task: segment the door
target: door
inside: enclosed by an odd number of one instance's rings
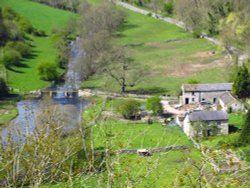
[[[189,104],[189,98],[185,98],[185,104]]]

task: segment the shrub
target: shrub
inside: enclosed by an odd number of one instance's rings
[[[34,29],[33,31],[33,35],[40,37],[46,37],[47,35],[45,31],[41,30]]]
[[[156,96],[153,96],[155,97],[148,98],[146,106],[147,110],[148,110],[152,111],[154,115],[161,115],[163,112],[163,108],[162,106],[160,97]]]
[[[23,17],[22,16],[18,22],[19,25],[22,31],[23,31],[30,34],[33,32],[33,27],[29,20]]]
[[[21,54],[17,51],[14,49],[6,49],[5,48],[3,57],[2,61],[5,66],[6,67],[8,68],[12,66],[16,66],[20,65],[21,58]]]
[[[14,49],[20,53],[22,57],[27,57],[31,52],[31,47],[27,44],[21,41],[17,41],[19,42],[8,42],[5,47],[5,49]]]
[[[52,81],[57,79],[58,77],[57,67],[56,64],[47,62],[41,62],[38,66],[38,70],[39,74],[41,77],[43,79],[47,81]]]
[[[173,3],[174,2],[167,2],[169,3],[165,3],[164,6],[164,10],[168,15],[172,15],[173,13],[174,8]]]
[[[201,82],[199,80],[191,79],[189,81],[188,79],[188,84],[199,84]]]
[[[8,88],[6,83],[4,79],[0,77],[0,97],[3,97],[7,95],[8,93]]]
[[[134,100],[130,99],[132,100],[124,100],[119,102],[117,106],[117,112],[118,112],[123,115],[124,118],[129,119],[134,119],[139,111],[140,109],[140,103],[138,101]]]

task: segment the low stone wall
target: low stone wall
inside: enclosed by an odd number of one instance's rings
[[[84,97],[99,96],[103,97],[118,98],[125,98],[129,97],[138,99],[145,100],[151,97],[152,97],[152,95],[132,94],[127,93],[123,94],[119,93],[114,93],[102,91],[89,89],[81,89],[78,91],[79,97]],[[178,97],[170,96],[171,97],[166,96],[162,96],[160,97],[162,100],[166,100],[172,102],[173,104],[177,104],[179,101]]]
[[[165,152],[172,150],[183,150],[187,149],[187,147],[182,145],[178,146],[170,146],[158,148],[145,149],[148,150],[150,153]],[[122,150],[119,150],[114,152],[114,154],[136,154],[139,150],[143,150],[141,149],[126,149]]]

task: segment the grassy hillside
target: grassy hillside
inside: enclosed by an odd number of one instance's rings
[[[223,58],[225,56],[218,51],[217,48],[218,47],[203,39],[194,39],[190,33],[188,33],[174,25],[155,19],[151,17],[143,15],[126,10],[128,16],[126,22],[119,32],[116,42],[122,45],[126,45],[130,55],[134,60],[135,63],[150,72],[139,85],[133,88],[128,89],[138,91],[146,90],[146,92],[151,91],[155,91],[166,92],[170,94],[177,94],[181,84],[188,81],[190,79],[194,79],[209,83],[210,82],[226,82],[228,79],[228,68],[227,60]],[[83,87],[90,87],[106,89],[114,91],[119,91],[117,84],[107,76],[103,75],[101,76],[95,76],[91,79],[83,83]],[[217,52],[214,54],[210,52]]]
[[[10,87],[18,89],[21,91],[26,91],[38,89],[43,87],[48,86],[49,83],[41,80],[37,72],[37,64],[45,61],[50,62],[54,62],[57,55],[56,50],[53,45],[51,37],[51,33],[52,29],[57,27],[61,27],[66,24],[69,18],[75,16],[75,14],[66,11],[60,10],[26,0],[0,0],[0,7],[9,7],[11,8],[21,15],[27,17],[31,22],[35,28],[45,31],[48,37],[37,37],[31,36],[33,48],[33,53],[31,58],[22,60],[23,66],[21,67],[16,67],[12,70],[8,72],[8,83]]]

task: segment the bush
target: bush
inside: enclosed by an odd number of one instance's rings
[[[22,16],[18,22],[19,25],[22,31],[30,34],[33,32],[33,27],[29,20],[23,17]]]
[[[6,49],[5,48],[3,57],[2,61],[5,66],[6,67],[8,68],[12,66],[16,66],[20,65],[21,58],[21,54],[17,51],[14,49]]]
[[[33,31],[33,35],[40,37],[46,37],[47,35],[45,31],[41,30],[34,29]]]
[[[169,3],[165,3],[164,6],[164,10],[168,15],[172,15],[173,13],[174,8],[173,3],[174,2],[167,2]]]
[[[129,119],[134,119],[137,115],[138,111],[139,113],[140,107],[140,103],[138,101],[134,100],[130,99],[132,100],[124,100],[120,102],[119,103],[117,106],[117,112],[118,112],[123,115],[124,118]]]
[[[39,74],[41,77],[43,79],[47,81],[52,81],[57,79],[58,77],[57,67],[56,64],[51,63],[47,62],[41,62],[38,66],[38,70]]]
[[[9,50],[12,49],[16,50],[17,51],[21,54],[22,57],[27,57],[31,52],[31,47],[27,44],[21,41],[17,41],[19,42],[8,42],[5,47],[5,49]]]
[[[146,106],[147,110],[148,110],[152,111],[154,115],[161,115],[163,112],[163,108],[162,106],[160,97],[156,96],[153,96],[155,97],[148,98]]]
[[[191,79],[189,81],[188,79],[188,84],[199,84],[201,82],[199,80]]]
[[[4,79],[2,78],[0,78],[0,97],[3,97],[7,95],[8,93],[8,88],[6,83]]]

